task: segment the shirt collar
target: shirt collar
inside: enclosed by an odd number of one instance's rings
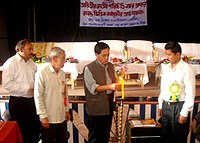
[[[173,69],[175,70],[181,66],[184,61],[181,59],[180,60],[177,64]],[[169,67],[172,68],[171,63],[169,63]]]
[[[25,62],[25,60],[18,54],[20,53],[16,53],[16,55],[15,55],[18,61],[22,61]],[[29,62],[29,60],[32,60],[30,59],[26,61]]]
[[[52,66],[50,62],[48,65],[49,68],[52,73],[55,72],[56,72]]]
[[[19,54],[17,52],[15,55],[18,61],[23,60]]]
[[[96,59],[96,63],[100,64],[102,67],[108,67],[107,63],[106,65],[105,65],[101,63],[97,60]]]
[[[48,66],[50,70],[50,72],[55,73],[57,72],[55,70],[52,66],[50,62],[48,65]],[[60,70],[58,73],[59,76],[60,72]]]

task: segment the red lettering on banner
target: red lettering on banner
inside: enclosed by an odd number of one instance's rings
[[[125,26],[146,25],[146,14],[147,0],[141,0],[140,2],[132,0],[114,1],[116,0],[94,0],[96,1],[88,0],[80,0],[81,14],[82,18],[80,24],[82,26],[107,26],[114,27],[119,26],[117,27]],[[121,17],[122,18],[124,19],[122,21]]]
[[[108,7],[115,9],[124,9],[125,7],[124,3],[113,3],[108,5],[110,6]]]
[[[90,11],[83,11],[83,16],[93,16],[93,13]]]
[[[133,4],[135,3],[126,4],[122,3],[114,3],[114,2],[110,4],[105,4],[107,3],[103,2],[100,4],[95,4],[94,2],[88,1],[90,2],[86,1],[84,3],[80,3],[80,7],[90,8],[94,8],[95,10],[95,8],[100,9],[100,8],[104,9],[105,7],[107,10],[108,6],[110,8],[117,9],[132,8],[137,7],[135,8],[141,7],[145,7],[147,4],[147,2],[143,2],[137,3]]]
[[[97,6],[97,4],[95,4],[92,2],[89,3],[89,8],[94,8],[94,10]]]
[[[80,3],[80,7],[88,8],[99,9],[108,9],[106,8],[119,9],[132,8],[137,7],[135,8],[141,7],[145,7],[147,4],[147,2],[133,3],[128,4],[120,3],[114,3],[114,2],[110,4],[105,4],[107,3],[103,2],[100,4],[95,4],[94,2],[88,1],[90,2],[86,1],[84,3]]]
[[[97,9],[103,9],[103,4],[97,4]]]
[[[143,10],[140,10],[136,11],[124,12],[124,16],[128,16],[135,15],[143,14],[145,12]]]
[[[103,10],[97,10],[99,11],[95,10],[94,11],[94,16],[105,16],[106,14],[106,12],[101,11]]]
[[[101,7],[107,9],[108,8],[108,4],[102,3],[103,7]]]
[[[88,8],[89,6],[89,4],[87,0],[85,3],[80,3],[80,7],[84,7]]]
[[[107,12],[107,14],[105,15],[114,17],[121,16],[122,16],[122,12],[121,12],[117,10],[116,12]]]
[[[131,16],[131,12],[124,12],[124,16]]]
[[[80,3],[80,7],[89,8],[96,8],[97,6],[97,4],[95,4],[92,2],[85,1],[87,2],[83,3]]]
[[[136,8],[141,7],[145,7],[147,4],[147,2],[140,2],[142,3],[138,3],[134,4],[136,5]]]
[[[145,12],[143,10],[133,11],[125,12],[121,12],[118,10],[114,12],[107,12],[100,10],[94,10],[93,12],[91,11],[83,11],[83,15],[86,16],[110,16],[114,17],[121,16],[119,17],[124,16],[129,16],[142,14]]]
[[[134,3],[130,3],[132,4],[128,4],[127,3],[126,8],[134,8]]]

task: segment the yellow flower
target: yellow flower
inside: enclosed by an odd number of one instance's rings
[[[173,85],[170,86],[170,91],[171,93],[176,95],[180,95],[180,90],[181,92],[179,84],[176,82],[175,82],[171,84]]]
[[[177,97],[175,96],[177,95],[172,95],[172,99],[175,103]]]

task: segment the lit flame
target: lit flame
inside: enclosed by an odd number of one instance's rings
[[[123,77],[120,76],[119,79],[120,81],[123,80]]]

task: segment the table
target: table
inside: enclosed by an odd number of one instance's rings
[[[70,73],[71,77],[71,79],[75,81],[77,79],[78,73],[78,63],[72,63],[66,62],[65,64],[64,62],[64,67],[62,68],[65,73]]]
[[[129,137],[130,141],[128,142],[135,143],[161,143],[162,135],[162,128],[160,124],[158,123],[156,127],[135,127],[129,123],[128,127],[129,129]]]
[[[157,81],[157,77],[155,76],[156,74],[156,70],[159,65],[159,63],[157,62],[148,62],[147,65],[147,69],[150,79],[152,76],[153,75],[154,75],[155,81],[156,83]]]
[[[0,122],[0,143],[22,143],[23,141],[21,133],[18,125],[16,121],[10,121],[6,122]]]
[[[148,72],[147,68],[147,64],[145,63],[133,64],[135,63],[131,63],[127,64],[127,69],[128,67],[127,74],[134,74],[134,73],[138,74],[143,75],[143,79],[142,77],[141,79],[144,85],[148,83],[149,81]]]
[[[130,63],[126,64],[126,65],[128,69],[126,73],[127,75],[134,74],[139,74],[139,78],[142,83],[142,85],[144,85],[148,83],[149,81],[147,66],[147,64],[145,63],[133,64],[135,63]],[[83,69],[85,65],[86,65],[91,62],[89,61],[84,61],[83,63],[83,61],[79,63],[70,63],[66,62],[64,65],[63,70],[67,73],[71,73],[71,79],[72,85],[72,89],[74,89],[74,83],[77,78],[78,74],[79,74],[83,73]]]
[[[91,62],[92,61],[80,61],[77,63],[73,63],[67,62],[65,63],[63,68],[62,68],[64,71],[65,72],[68,74],[70,74],[70,81],[72,89],[74,89],[76,78],[77,80],[78,75],[83,73],[83,70],[85,66]]]
[[[140,83],[142,87],[149,82],[148,72],[147,68],[147,64],[145,63],[128,63],[124,65],[128,66],[127,67],[127,71],[126,73],[128,76],[127,80],[128,78],[129,80],[129,76],[132,74],[138,74],[139,76],[139,80],[136,80],[137,83],[138,81],[139,85]],[[128,83],[126,80],[125,83],[126,84],[130,84],[131,86],[132,82],[134,85],[134,81],[130,81],[130,83],[128,79]]]
[[[67,74],[70,74],[69,80],[68,77],[66,77],[69,82],[67,83],[71,84],[71,88],[74,89],[76,78],[77,80],[78,74],[78,64],[76,63],[72,63],[66,62],[64,65],[63,69],[62,67],[63,71]]]
[[[156,62],[150,63],[151,62],[147,63],[147,68],[148,72],[152,73],[156,73],[156,69],[159,64],[160,63],[154,63]]]
[[[196,75],[199,75],[200,73],[200,65],[198,64],[190,64],[193,68]]]

